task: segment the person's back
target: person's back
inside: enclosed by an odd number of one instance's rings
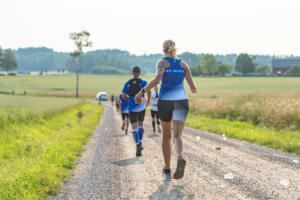
[[[168,57],[164,57],[163,60],[165,60],[169,63],[169,67],[165,68],[165,70],[164,74],[162,78],[161,89],[159,95],[159,99],[162,100],[176,100],[187,99],[187,95],[184,86],[185,70],[181,65],[181,59],[175,59]]]
[[[128,98],[129,102],[128,106],[130,122],[132,126],[132,132],[137,148],[136,156],[141,156],[141,150],[143,149],[142,145],[142,141],[144,132],[143,123],[145,116],[145,111],[150,99],[150,92],[146,93],[148,94],[147,103],[146,102],[143,96],[142,98],[142,102],[138,102],[138,104],[135,100],[135,95],[143,89],[148,83],[144,80],[139,78],[139,77],[141,73],[139,66],[135,66],[132,71],[133,78],[127,81],[124,86],[122,91],[123,95],[121,96],[125,99]]]

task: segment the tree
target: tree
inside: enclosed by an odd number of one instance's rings
[[[73,40],[76,46],[76,48],[74,52],[70,53],[71,56],[76,60],[76,59],[78,60],[76,74],[76,97],[80,96],[79,95],[78,91],[79,89],[79,74],[81,70],[80,69],[80,58],[83,53],[83,48],[92,46],[92,42],[89,41],[89,39],[90,33],[86,31],[82,31],[80,32],[76,32],[70,33],[70,39]]]
[[[256,72],[260,74],[265,75],[271,72],[270,71],[269,65],[265,64],[262,65],[256,68]]]
[[[245,75],[249,74],[247,73],[255,72],[255,63],[254,63],[252,58],[247,54],[241,54],[237,57],[236,62],[236,68],[235,66],[236,71],[243,73]]]
[[[199,64],[198,66],[194,67],[191,67],[190,69],[193,76],[198,76],[202,75],[201,69]]]
[[[202,58],[200,64],[200,68],[203,74],[210,75],[216,74],[218,70],[218,67],[216,59],[214,55],[210,54],[205,54]]]
[[[225,76],[225,74],[230,73],[232,69],[232,66],[231,65],[220,62],[218,64],[218,74],[222,76]]]
[[[3,52],[1,46],[0,47],[0,68],[1,70],[2,66]]]
[[[2,61],[1,68],[6,71],[7,71],[7,72],[18,68],[18,65],[16,57],[11,49],[6,49],[8,50],[5,50],[2,57]]]
[[[300,76],[300,65],[294,65],[285,73],[289,76]]]

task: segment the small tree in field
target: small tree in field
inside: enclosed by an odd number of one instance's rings
[[[262,65],[256,68],[256,72],[261,74],[264,75],[265,75],[271,72],[270,71],[269,65],[265,64],[263,65]]]
[[[218,70],[218,67],[216,59],[214,55],[210,54],[205,54],[202,58],[200,64],[200,68],[203,74],[211,76],[212,75],[216,74]]]
[[[236,62],[236,66],[235,68],[237,72],[240,72],[244,74],[245,75],[247,75],[249,73],[255,72],[255,63],[254,63],[252,58],[247,54],[241,54],[237,57]]]
[[[294,65],[285,73],[289,76],[300,76],[300,65]]]
[[[230,73],[232,68],[233,67],[229,64],[227,64],[220,62],[218,64],[218,74],[221,76],[225,76],[225,74]]]
[[[1,68],[6,71],[7,71],[7,72],[15,69],[18,68],[18,65],[16,57],[11,49],[6,49],[8,50],[5,50],[1,60]]]
[[[76,77],[76,97],[80,96],[79,95],[78,88],[79,90],[79,80],[80,64],[80,60],[81,56],[83,53],[83,48],[86,47],[90,47],[92,46],[92,42],[89,41],[89,39],[90,33],[86,31],[82,31],[80,32],[76,32],[70,33],[70,39],[73,40],[76,46],[76,48],[74,52],[70,53],[71,56],[76,60],[77,60]]]
[[[0,68],[1,70],[2,66],[3,52],[1,46],[0,47]]]

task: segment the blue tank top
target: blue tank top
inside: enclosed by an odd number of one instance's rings
[[[187,97],[186,92],[184,87],[185,69],[180,66],[180,63],[181,59],[173,59],[169,57],[164,57],[163,59],[167,60],[170,64],[169,68],[165,68],[165,71],[163,76],[162,79],[161,87],[159,95],[159,100],[180,100],[187,99]]]

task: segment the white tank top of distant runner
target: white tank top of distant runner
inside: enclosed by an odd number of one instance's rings
[[[154,111],[158,111],[158,105],[157,107],[158,101],[158,92],[157,94],[154,90],[154,92],[152,92],[151,97],[151,105],[150,109]]]

